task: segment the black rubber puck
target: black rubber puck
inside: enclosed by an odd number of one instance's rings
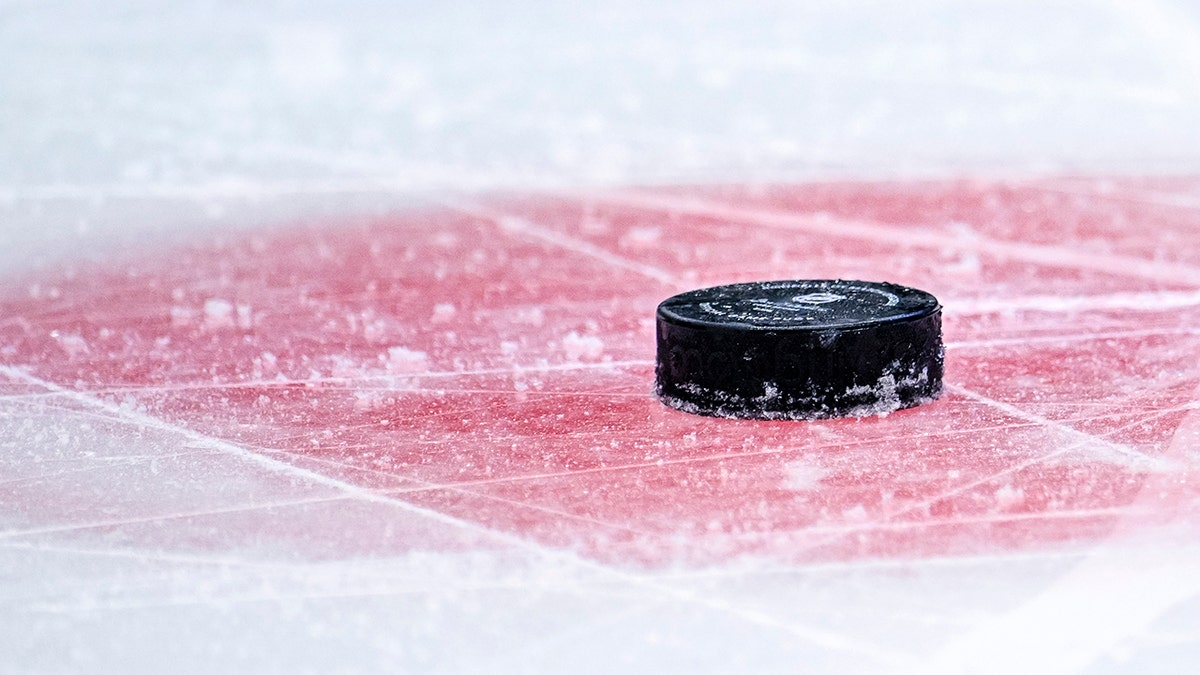
[[[942,391],[944,353],[941,336],[941,308],[936,298],[926,292],[894,284],[844,280],[801,280],[743,283],[691,291],[666,299],[657,309],[656,392],[666,405],[687,412],[712,416],[757,419],[813,419],[881,415],[936,399]]]

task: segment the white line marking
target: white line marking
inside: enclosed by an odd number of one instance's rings
[[[525,540],[506,533],[499,532],[391,497],[365,489],[359,486],[287,463],[259,453],[252,452],[238,445],[185,428],[129,408],[95,398],[85,393],[69,389],[39,378],[13,366],[0,366],[0,374],[12,379],[44,388],[84,406],[101,410],[132,423],[151,429],[179,435],[189,440],[193,448],[214,450],[259,466],[275,473],[335,489],[351,497],[367,502],[390,505],[450,526],[471,531],[505,543],[543,554],[553,554],[551,550],[537,546]]]
[[[495,212],[478,205],[457,201],[446,200],[441,202],[444,206],[468,215],[494,222],[506,231],[540,240],[558,247],[593,258],[618,269],[629,271],[673,287],[683,286],[682,282],[666,270],[622,257],[608,250],[581,239],[572,237],[538,225],[526,219]]]
[[[206,556],[171,552],[162,550],[127,548],[107,548],[103,549],[76,547],[42,543],[14,542],[0,542],[0,549],[33,553],[44,553],[68,556],[128,559],[139,562],[154,561],[184,565],[234,567],[269,570],[301,570],[305,565],[286,561],[244,559],[231,556]]]
[[[1098,295],[1068,296],[1057,295],[979,298],[950,299],[942,300],[945,311],[956,315],[971,314],[1005,313],[1019,311],[1068,312],[1103,310],[1157,311],[1200,306],[1200,289],[1183,291],[1159,291],[1139,293],[1118,293]]]
[[[1077,447],[1100,454],[1125,466],[1130,466],[1153,471],[1161,471],[1169,468],[1173,465],[1161,458],[1147,455],[1130,447],[1095,436],[1042,416],[1030,413],[1010,404],[991,398],[958,385],[946,383],[946,390],[996,409],[1014,417],[1055,430],[1073,438],[1080,443]]]
[[[858,239],[872,243],[909,247],[957,250],[1042,265],[1094,271],[1170,283],[1200,285],[1200,269],[1189,265],[1111,254],[1104,254],[1059,246],[1051,246],[981,237],[952,237],[917,226],[901,227],[866,221],[834,218],[827,215],[791,213],[752,207],[732,206],[713,201],[654,194],[630,190],[586,193],[581,198],[676,213],[684,213],[750,223],[766,227],[804,231],[840,238]]]
[[[175,519],[212,516],[270,509],[279,509],[297,506],[331,503],[355,499],[351,495],[340,493],[333,496],[322,496],[287,500],[258,502],[247,504],[238,504],[221,508],[211,508],[165,513],[157,513],[143,516],[43,526],[16,530],[0,531],[0,540],[7,540],[51,534],[67,533],[98,528],[107,528],[146,523],[152,523]]]
[[[1134,190],[1128,187],[1105,187],[1097,188],[1092,181],[1077,183],[1068,179],[1048,185],[1036,185],[1036,189],[1046,192],[1085,197],[1091,199],[1187,209],[1200,209],[1200,197],[1143,189]]]
[[[898,664],[901,657],[893,651],[869,644],[860,639],[825,630],[782,621],[763,612],[736,606],[730,602],[626,572],[615,570],[598,563],[577,557],[567,551],[556,551],[507,533],[495,531],[478,524],[456,518],[310,471],[247,450],[241,447],[118,405],[107,402],[36,377],[12,366],[0,366],[0,374],[17,381],[42,387],[85,406],[98,409],[148,428],[178,434],[192,441],[192,447],[216,450],[261,466],[277,473],[335,488],[348,496],[365,501],[393,506],[451,526],[480,534],[547,559],[573,563],[581,568],[605,574],[618,581],[638,586],[672,598],[733,616],[757,626],[779,630],[824,648],[861,654],[885,664]]]
[[[1097,341],[1128,338],[1147,337],[1179,336],[1184,335],[1191,336],[1200,335],[1200,328],[1174,328],[1172,329],[1155,329],[1101,332],[1081,334],[1039,335],[981,340],[956,341],[944,343],[947,349],[963,350],[1012,346],[1023,346],[1033,344],[1058,344],[1076,342]]]
[[[582,363],[535,365],[517,365],[507,368],[416,372],[400,374],[365,374],[353,377],[315,377],[301,380],[283,379],[263,379],[232,382],[162,384],[138,386],[134,385],[90,389],[93,394],[130,393],[149,391],[162,392],[256,388],[275,388],[328,387],[332,385],[350,385],[359,390],[384,391],[424,391],[432,394],[473,392],[477,390],[443,386],[431,388],[400,387],[396,383],[430,378],[451,379],[462,376],[495,375],[521,376],[533,373],[568,372],[591,370],[621,370],[629,368],[653,367],[654,360],[623,360]],[[617,397],[631,395],[627,392],[571,391],[544,389],[523,392],[530,395],[588,395]],[[23,401],[49,398],[58,394],[43,391],[35,393],[0,394],[0,401]],[[503,390],[514,394],[516,390]]]

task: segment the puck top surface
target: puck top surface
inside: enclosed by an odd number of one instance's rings
[[[940,309],[935,297],[920,290],[888,283],[842,280],[796,280],[742,283],[695,290],[674,296],[661,303],[658,310],[661,316],[669,321],[705,327],[736,326],[742,329],[781,330],[810,330],[847,329],[903,321],[930,314]]]

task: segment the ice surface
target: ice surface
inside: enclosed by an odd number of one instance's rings
[[[1019,182],[778,185],[767,189],[687,190],[689,211],[646,205],[680,200],[675,189],[493,199],[486,208],[545,228],[535,233],[436,204],[339,224],[195,235],[185,248],[130,250],[119,265],[91,264],[35,273],[41,292],[19,282],[3,300],[5,499],[4,543],[16,572],[6,615],[19,624],[20,662],[52,668],[128,661],[141,670],[176,657],[265,668],[250,640],[282,648],[317,630],[324,659],[362,667],[464,668],[497,657],[500,669],[554,669],[585,653],[601,671],[622,663],[788,670],[797,658],[826,669],[960,668],[993,649],[1014,670],[1027,666],[1002,645],[1030,644],[1071,668],[1144,653],[1169,635],[1175,650],[1195,648],[1168,611],[1195,596],[1197,479],[1197,303],[1185,277],[1165,287],[1158,267],[1075,265],[1069,250],[1105,240],[1115,252],[1129,243],[1103,226],[1109,217],[1136,225],[1170,210],[1177,231],[1196,227],[1197,210],[1145,198],[1146,187],[1070,181],[1071,191],[1094,189],[1093,219],[1056,266],[1041,261],[1054,247],[1025,249],[1009,218],[1059,208],[1063,180]],[[674,413],[652,396],[653,308],[684,285],[634,272],[648,265],[692,285],[780,276],[801,266],[825,277],[845,266],[897,270],[895,279],[946,297],[947,392],[939,402],[882,417],[807,423],[722,420]],[[981,237],[1013,245],[994,254],[979,248],[977,271],[945,275],[951,241],[901,248],[827,233],[840,203],[878,211],[868,227],[882,235],[941,218],[952,200]],[[1056,642],[1037,626],[1100,606],[1104,642],[1077,631]],[[635,251],[619,249],[622,232],[651,221],[664,235]],[[1162,263],[1187,275],[1196,247],[1176,246]],[[154,639],[166,625],[193,638],[139,649],[130,642]],[[46,647],[68,633],[83,652],[64,656]],[[1162,182],[1153,189],[1195,195],[1197,184]],[[1112,577],[1129,592],[1093,600]],[[473,650],[454,650],[453,643],[470,634]]]
[[[1199,169],[1197,11],[1184,3],[929,2],[912,4],[508,3],[7,3],[0,6],[0,416],[0,668],[18,672],[1189,672],[1200,658],[1200,179],[1159,174]],[[945,305],[948,386],[940,401],[883,417],[803,423],[702,419],[665,408],[652,394],[654,306],[673,292],[717,283],[795,277],[884,279],[930,289]]]

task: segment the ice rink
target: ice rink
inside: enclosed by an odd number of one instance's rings
[[[88,3],[0,1],[0,669],[6,672],[867,673],[1194,673],[1200,661],[1200,28],[1200,8],[1180,2],[512,3]],[[938,402],[880,417],[814,422],[752,422],[690,416],[654,398],[654,306],[672,293],[713,284],[788,277],[886,280],[930,290],[944,304],[947,391]]]

